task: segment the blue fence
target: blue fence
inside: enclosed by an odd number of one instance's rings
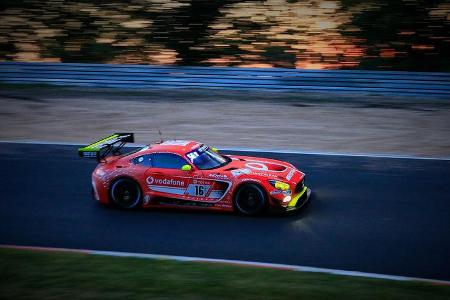
[[[0,62],[0,82],[50,84],[76,86],[105,87],[134,89],[169,88],[213,88],[236,89],[252,89],[278,91],[316,92],[361,92],[375,94],[385,94],[431,96],[450,98],[450,73],[397,72],[393,71],[327,70],[300,70],[296,69],[252,68],[177,67],[163,66],[128,65],[65,63],[40,63]]]

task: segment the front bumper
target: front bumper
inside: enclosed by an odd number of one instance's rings
[[[302,191],[292,196],[292,200],[285,207],[281,206],[281,205],[275,208],[276,212],[277,211],[285,212],[298,210],[301,208],[307,203],[310,198],[312,190],[305,186]]]

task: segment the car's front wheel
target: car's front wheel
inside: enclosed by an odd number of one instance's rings
[[[134,209],[140,206],[142,199],[142,195],[141,190],[137,182],[129,178],[121,178],[113,182],[111,186],[110,191],[110,196],[113,204],[119,208],[124,209]]]
[[[267,204],[267,196],[264,190],[259,186],[255,184],[245,184],[238,189],[235,195],[234,202],[236,209],[241,213],[247,215],[256,215],[262,212],[266,208]]]

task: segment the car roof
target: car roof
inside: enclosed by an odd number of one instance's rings
[[[159,143],[153,144],[148,146],[150,147],[144,151],[148,153],[161,152],[165,152],[176,153],[182,155],[184,155],[189,152],[202,146],[202,144],[198,142],[194,141],[184,140],[168,140],[161,143]]]

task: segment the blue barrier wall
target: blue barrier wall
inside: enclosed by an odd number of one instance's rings
[[[121,88],[134,89],[171,88],[214,88],[237,89],[253,89],[277,91],[314,92],[359,92],[377,94],[387,94],[444,97],[450,99],[450,73],[438,73],[383,71],[319,70],[240,68],[182,67],[135,65],[88,64],[74,63],[38,63],[0,62],[0,82],[17,83],[53,84],[58,85]]]

